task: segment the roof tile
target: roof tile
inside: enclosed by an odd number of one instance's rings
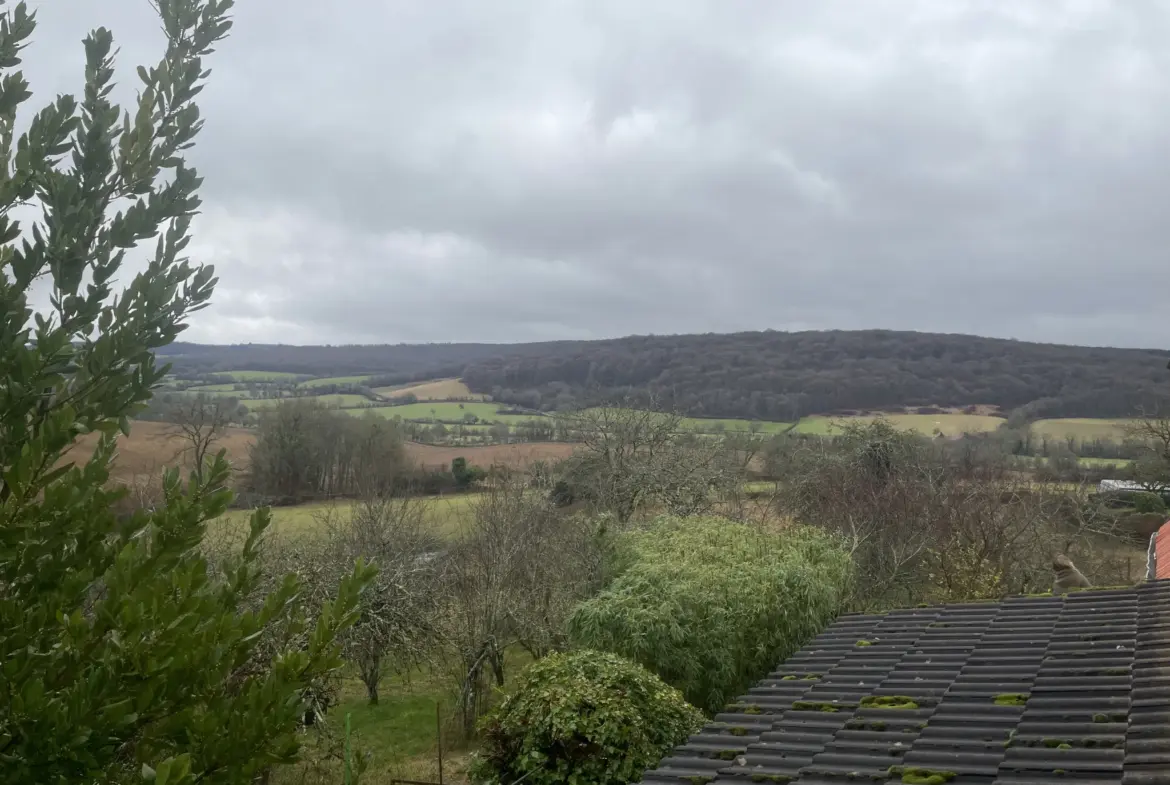
[[[742,785],[747,782],[809,785],[901,781],[903,771],[915,768],[952,774],[951,785],[1018,785],[1053,781],[1068,785],[1170,785],[1170,581],[1157,581],[1126,589],[1076,592],[1063,597],[1013,597],[998,603],[957,604],[842,617],[661,762],[642,782],[668,785]]]

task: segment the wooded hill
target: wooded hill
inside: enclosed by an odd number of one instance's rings
[[[937,406],[944,407],[995,406],[1006,412],[1025,406],[1034,417],[1124,417],[1170,392],[1167,351],[1067,346],[968,336],[868,329],[864,331],[774,332],[633,337],[596,341],[569,341],[529,344],[451,344],[323,347],[174,345],[166,353],[177,369],[204,372],[240,369],[282,371],[320,375],[364,372],[407,379],[460,375],[474,392],[491,394],[495,399],[537,409],[567,408],[630,396],[636,401],[652,398],[695,416],[788,420],[811,414]]]

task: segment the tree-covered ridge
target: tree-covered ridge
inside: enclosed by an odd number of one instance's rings
[[[748,418],[785,421],[812,414],[928,406],[954,407],[996,406],[1005,412],[1029,404],[1035,417],[1125,417],[1157,395],[1166,375],[1167,351],[1068,346],[969,336],[869,329],[864,331],[775,332],[631,337],[610,340],[509,344],[446,344],[322,346],[173,344],[163,352],[178,374],[207,374],[244,368],[316,376],[362,373],[374,375],[372,386],[459,375],[473,391],[529,408],[560,409],[630,396],[669,405],[693,416]]]
[[[1132,415],[1138,406],[1157,396],[1165,381],[1168,351],[1081,347],[954,335],[873,330],[784,333],[778,332],[635,337],[582,344],[541,355],[515,356],[473,363],[464,370],[463,379],[473,391],[532,408],[558,408],[619,395],[656,400],[695,416],[793,420],[800,416],[848,411],[934,406],[946,407],[995,406],[1005,411],[1028,406],[1035,417],[1119,417]]]

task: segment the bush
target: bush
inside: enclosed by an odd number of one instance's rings
[[[599,595],[579,605],[569,620],[570,639],[579,646],[614,652],[640,663],[683,692],[690,703],[715,712],[819,632],[837,614],[851,578],[851,560],[835,539],[819,530],[797,526],[776,534],[718,518],[663,518],[646,531],[622,533],[614,544],[613,570],[616,576]]]
[[[681,694],[638,665],[613,654],[586,650],[563,654],[553,654],[533,664],[522,673],[513,692],[483,721],[484,744],[471,767],[472,781],[492,785],[524,780],[532,785],[558,785],[569,781],[582,785],[608,785],[636,781],[644,770],[656,764],[671,748],[684,742],[703,723],[702,713],[686,703]]]
[[[1140,492],[1133,495],[1133,503],[1135,512],[1142,514],[1166,514],[1167,510],[1166,503],[1160,495],[1152,492]]]

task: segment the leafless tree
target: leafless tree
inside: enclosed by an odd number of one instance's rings
[[[181,438],[185,444],[176,455],[188,457],[196,474],[201,476],[206,461],[216,443],[221,439],[233,420],[237,407],[236,399],[199,393],[194,395],[175,396],[167,413],[167,418],[171,425],[172,436]]]
[[[371,704],[378,704],[380,683],[386,669],[402,673],[425,660],[434,646],[438,612],[437,569],[440,542],[429,529],[423,505],[410,497],[391,497],[372,495],[354,504],[347,515],[325,514],[319,520],[323,535],[315,553],[318,565],[315,581],[330,586],[339,581],[359,558],[378,566],[379,575],[362,596],[360,617],[342,640],[344,657],[356,666]]]
[[[798,520],[838,532],[853,552],[858,571],[855,605],[911,605],[924,599],[944,601],[986,598],[1045,590],[1050,583],[1050,555],[1057,549],[1100,572],[1122,575],[1121,565],[1108,562],[1114,549],[1122,545],[1111,519],[1088,502],[1087,489],[1076,491],[1032,483],[1004,472],[1000,461],[991,459],[985,467],[968,454],[958,461],[943,445],[898,431],[882,421],[866,426],[852,426],[834,443],[808,443],[790,467],[791,479],[780,487],[782,511]]]
[[[469,738],[486,705],[489,682],[503,687],[505,650],[516,643],[538,658],[564,644],[562,633],[564,620],[573,605],[587,593],[599,572],[600,553],[590,520],[563,514],[549,503],[545,494],[531,488],[527,477],[496,473],[487,484],[487,489],[477,497],[471,522],[458,538],[445,561],[445,634],[460,669],[458,703],[463,733]]]
[[[1139,417],[1125,425],[1126,438],[1140,446],[1142,453],[1131,467],[1131,476],[1147,490],[1160,492],[1170,488],[1170,403],[1161,402],[1153,407],[1142,411]]]
[[[574,494],[588,501],[595,511],[609,512],[622,524],[646,507],[655,506],[677,515],[693,515],[711,511],[722,495],[736,487],[755,451],[745,454],[734,437],[695,433],[684,428],[684,419],[676,413],[654,411],[626,405],[618,407],[602,407],[559,415],[559,430],[583,446],[576,456],[562,463],[562,473],[572,478]]]

